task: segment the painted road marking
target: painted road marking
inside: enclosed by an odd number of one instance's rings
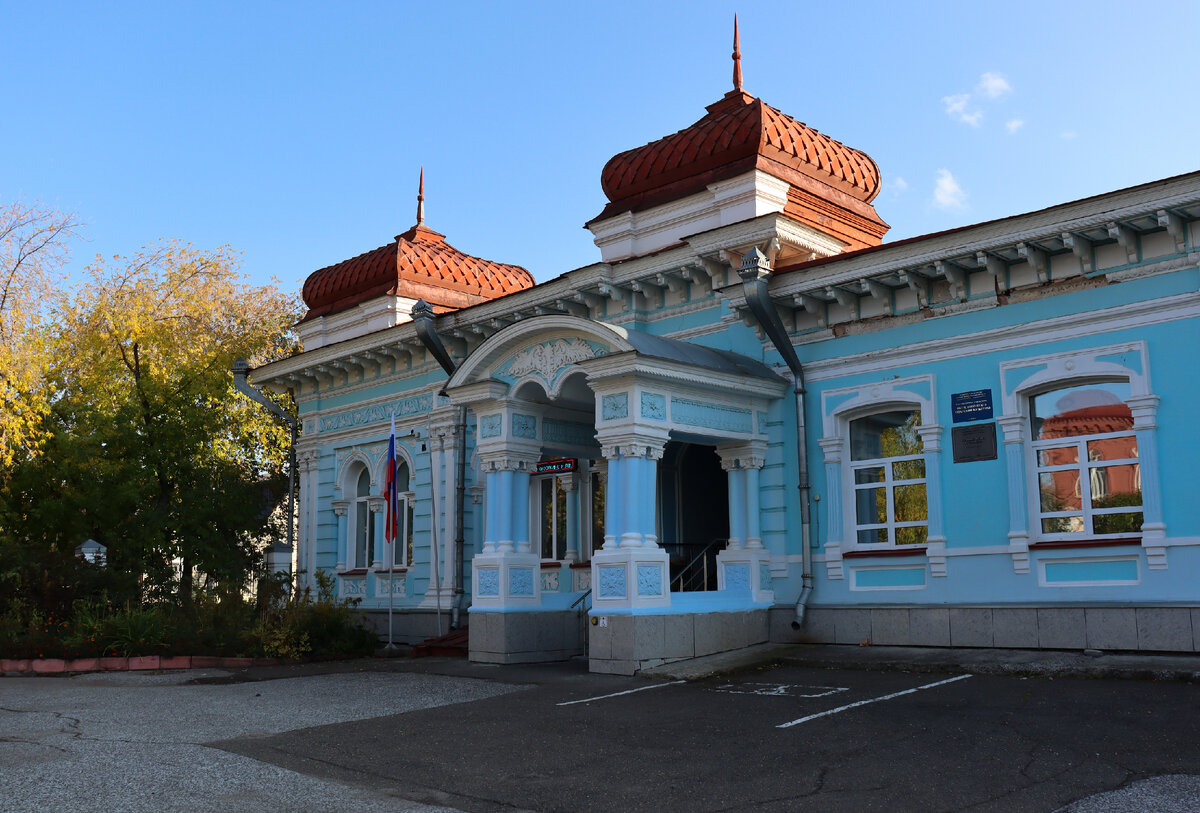
[[[707,690],[710,691],[734,694],[768,696],[810,698],[817,698],[829,696],[841,692],[849,691],[848,687],[815,686],[798,684],[782,684],[750,682],[736,684],[732,683],[724,684]]]
[[[891,699],[947,684],[971,677],[970,673],[951,678],[878,697],[855,702],[847,705],[810,715],[776,726],[780,728],[786,728],[862,706]]]
[[[615,693],[583,699],[563,702],[555,705],[559,706],[563,706],[581,703],[585,703],[626,695],[651,689],[661,688],[686,682],[682,680],[678,680],[665,683],[650,685]]]

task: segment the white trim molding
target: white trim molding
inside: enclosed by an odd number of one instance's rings
[[[844,579],[843,553],[852,551],[873,549],[859,547],[851,529],[855,524],[855,492],[853,480],[845,463],[849,458],[848,434],[850,420],[894,407],[916,409],[920,414],[921,424],[917,430],[922,440],[927,502],[927,538],[924,555],[929,559],[931,577],[946,577],[946,542],[941,494],[941,436],[944,429],[937,421],[937,382],[932,374],[826,390],[821,395],[823,437],[818,441],[824,453],[827,494],[827,536],[824,553],[828,579]]]
[[[1143,340],[1071,351],[1060,352],[1002,362],[999,366],[1003,414],[997,419],[1003,429],[1010,510],[1010,547],[1015,573],[1029,573],[1029,544],[1039,536],[1037,472],[1030,427],[1030,396],[1056,387],[1082,385],[1092,382],[1121,381],[1129,383],[1130,395],[1126,400],[1133,415],[1141,478],[1143,523],[1141,527],[1142,543],[1149,569],[1167,569],[1166,530],[1163,520],[1162,497],[1158,468],[1156,415],[1159,398],[1152,392],[1147,345]]]

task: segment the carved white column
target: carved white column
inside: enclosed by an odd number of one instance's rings
[[[370,561],[371,567],[378,568],[383,567],[383,555],[385,546],[386,502],[385,497],[371,497],[368,501],[370,516],[369,520],[373,526],[373,546],[367,557]]]
[[[568,562],[577,562],[581,559],[580,548],[581,529],[580,524],[580,491],[578,479],[579,475],[573,473],[561,478],[561,484],[566,497],[566,520],[567,532],[566,547],[564,559]]]
[[[346,569],[348,536],[347,527],[347,516],[350,500],[335,500],[331,503],[337,519],[337,557],[336,570],[340,572]]]
[[[1017,414],[1001,416],[998,420],[1003,432],[1009,505],[1009,551],[1012,557],[1014,572],[1018,574],[1030,573],[1029,548],[1029,511],[1027,502],[1026,437],[1028,417]]]
[[[918,426],[916,430],[922,441],[925,467],[927,507],[927,552],[931,577],[945,577],[947,564],[943,511],[941,467],[941,441],[943,426],[935,424]]]
[[[770,587],[769,553],[762,544],[760,525],[759,472],[765,462],[765,443],[759,441],[717,448],[723,469],[729,473],[730,538],[728,547],[717,555],[718,588],[735,593],[744,592],[756,604],[770,603],[774,602],[774,594]]]
[[[845,541],[845,531],[843,497],[843,480],[842,465],[844,450],[844,443],[842,437],[825,437],[818,441],[824,454],[826,489],[826,539],[824,547],[826,557],[827,577],[832,580],[844,578],[843,569],[842,547]]]
[[[297,465],[299,473],[299,521],[297,531],[296,569],[298,573],[297,587],[314,586],[317,538],[316,531],[316,486],[319,457],[315,449],[297,450]]]
[[[1156,394],[1130,397],[1126,403],[1130,406],[1134,420],[1134,427],[1141,478],[1143,523],[1141,527],[1142,535],[1142,544],[1147,556],[1148,569],[1167,569],[1167,562],[1165,541],[1166,537],[1159,474],[1159,467],[1156,436],[1156,415],[1159,398]]]

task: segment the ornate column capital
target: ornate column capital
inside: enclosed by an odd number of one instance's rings
[[[1156,418],[1157,408],[1160,400],[1159,396],[1149,394],[1131,397],[1125,400],[1132,412],[1134,420],[1134,430],[1156,428]]]
[[[661,460],[669,436],[665,430],[656,432],[635,430],[616,432],[597,432],[597,438],[600,443],[603,457],[610,460],[619,456],[629,458],[648,458],[655,461]]]
[[[539,455],[531,453],[521,453],[514,450],[498,450],[480,454],[480,467],[485,473],[507,471],[532,473]]]
[[[1000,416],[997,420],[1003,431],[1005,444],[1019,444],[1024,442],[1025,438],[1025,429],[1028,420],[1026,416],[1017,414]]]
[[[734,444],[718,446],[716,450],[724,470],[729,471],[735,468],[746,469],[760,469],[765,465],[766,443],[762,441],[751,441]]]
[[[314,448],[305,448],[296,450],[296,458],[298,469],[303,472],[309,472],[317,468],[319,461],[319,452]]]
[[[332,501],[331,504],[336,515],[341,516],[346,516],[351,500],[341,499]]]
[[[818,442],[823,451],[826,464],[835,463],[840,463],[844,453],[844,440],[839,436],[819,438]]]
[[[368,504],[369,510],[373,513],[380,513],[386,510],[386,498],[381,496],[373,496],[368,498]]]
[[[916,427],[916,431],[922,441],[925,453],[937,453],[941,451],[941,439],[943,426],[939,424],[931,424]]]

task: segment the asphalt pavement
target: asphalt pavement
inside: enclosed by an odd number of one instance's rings
[[[475,664],[455,658],[401,658],[166,674],[117,673],[60,678],[0,678],[0,810],[148,810],[579,811],[1030,811],[1096,813],[1200,811],[1200,658],[1188,656],[817,646],[763,647],[666,666],[632,678],[588,673],[584,662],[515,666]]]

